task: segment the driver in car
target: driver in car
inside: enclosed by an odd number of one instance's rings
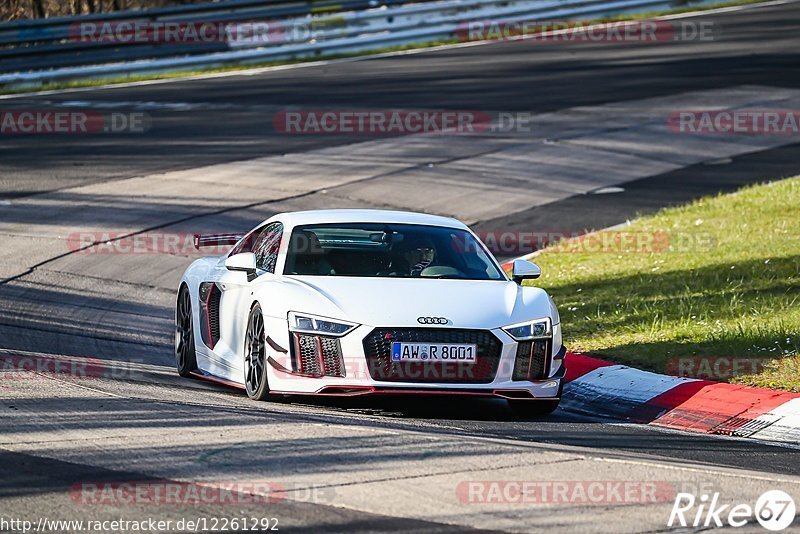
[[[432,241],[425,239],[420,239],[408,244],[408,248],[404,251],[404,258],[410,267],[410,276],[415,277],[419,277],[424,269],[430,266],[433,262],[436,256],[436,251]]]

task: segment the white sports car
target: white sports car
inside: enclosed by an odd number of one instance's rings
[[[560,322],[555,303],[542,289],[522,285],[522,280],[540,277],[537,265],[516,259],[510,280],[494,257],[467,226],[454,219],[415,213],[371,210],[322,210],[277,214],[244,236],[226,235],[196,236],[196,246],[234,244],[229,254],[198,259],[186,271],[179,287],[176,311],[176,361],[180,376],[196,376],[243,388],[251,399],[264,400],[271,394],[330,395],[474,395],[507,399],[512,409],[523,415],[550,413],[559,405],[565,368]]]

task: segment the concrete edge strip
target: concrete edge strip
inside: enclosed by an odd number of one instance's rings
[[[800,394],[751,387],[657,374],[583,355],[568,353],[566,361],[568,370],[562,403],[571,410],[633,422],[687,431],[790,443],[800,443]]]

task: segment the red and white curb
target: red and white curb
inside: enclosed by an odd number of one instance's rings
[[[800,394],[687,378],[674,377],[645,371],[578,354],[568,354],[566,382],[561,405],[569,411],[688,431],[800,444]]]

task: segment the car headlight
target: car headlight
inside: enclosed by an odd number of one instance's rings
[[[548,338],[552,336],[552,324],[550,318],[544,318],[503,327],[502,329],[513,338],[518,341],[531,340],[535,339]]]
[[[348,333],[360,325],[348,322],[329,318],[315,316],[308,314],[289,312],[289,324],[292,331],[340,337]]]

